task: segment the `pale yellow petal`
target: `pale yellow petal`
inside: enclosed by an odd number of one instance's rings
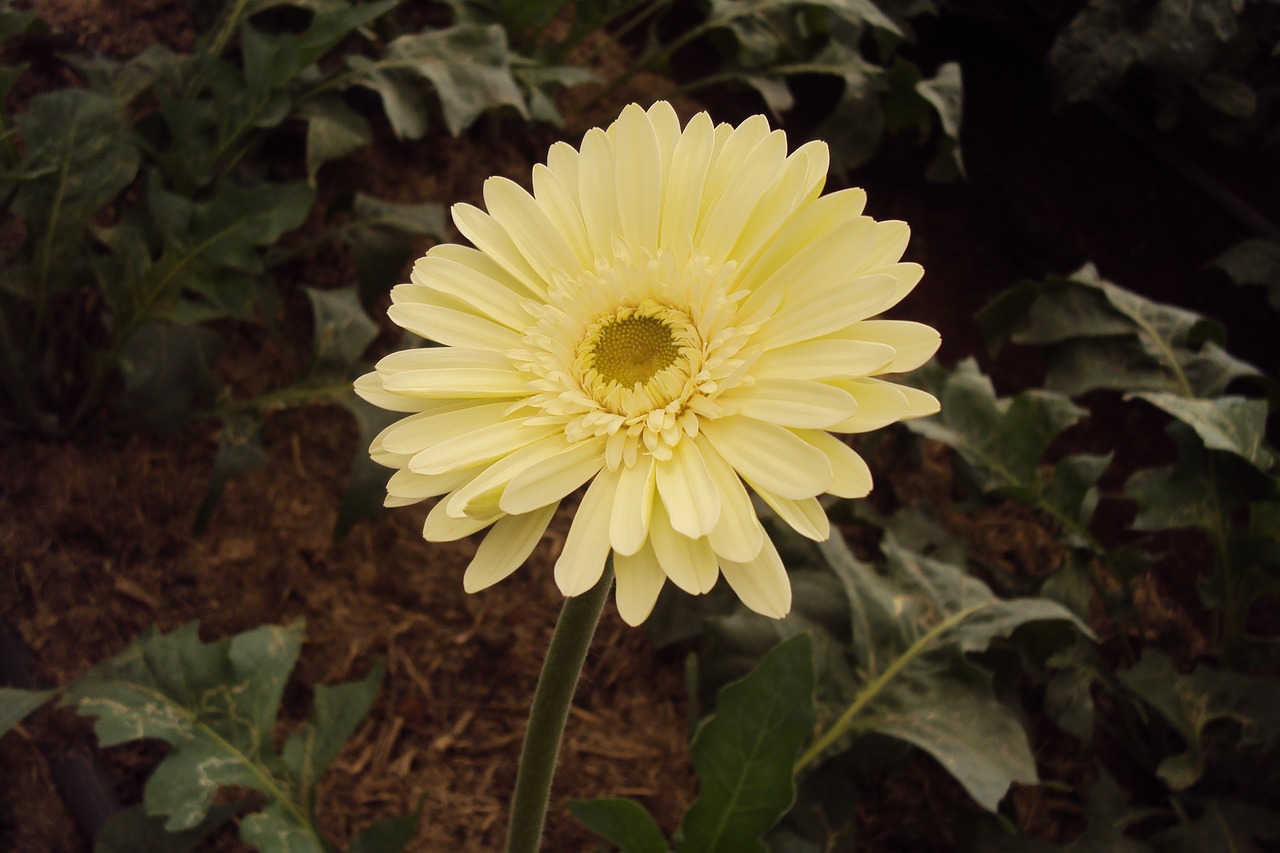
[[[940,408],[937,400],[927,392],[870,378],[839,380],[839,386],[849,391],[858,402],[859,410],[854,416],[829,429],[836,432],[860,433],[878,429],[900,420],[927,416],[936,413]]]
[[[679,441],[672,449],[672,458],[656,463],[656,485],[673,526],[677,531],[691,538],[703,537],[710,533],[719,519],[721,502],[719,491],[696,444],[686,438]]]
[[[489,526],[504,516],[501,512],[474,517],[455,518],[449,515],[446,510],[448,498],[438,502],[427,515],[423,529],[423,536],[427,541],[438,542],[456,541],[471,535]]]
[[[644,454],[633,466],[620,466],[617,490],[609,523],[609,538],[613,548],[617,553],[626,555],[635,554],[647,540],[656,485],[655,461],[651,454]]]
[[[557,502],[592,478],[603,467],[605,436],[601,436],[572,443],[562,451],[542,462],[531,466],[512,478],[498,504],[503,511],[513,514],[527,513],[548,503]]]
[[[355,393],[370,404],[389,411],[410,413],[418,412],[433,405],[433,401],[423,398],[394,393],[385,390],[382,376],[375,371],[363,375],[354,382]]]
[[[825,453],[832,467],[833,481],[827,491],[831,494],[844,498],[861,498],[869,494],[873,486],[872,474],[866,462],[860,455],[841,440],[827,432],[819,430],[797,430],[796,434],[802,439]]]
[[[491,462],[561,431],[556,425],[527,425],[522,418],[487,424],[464,434],[457,435],[421,450],[410,462],[410,469],[421,474],[440,474],[449,471]]]
[[[895,282],[886,299],[876,313],[882,313],[894,307],[914,289],[924,275],[923,267],[916,263],[904,262],[879,267],[868,272],[868,274],[889,275],[893,277]]]
[[[746,119],[737,127],[732,129],[726,134],[718,128],[719,144],[714,154],[705,189],[702,217],[706,216],[711,207],[740,176],[742,167],[749,154],[771,134],[768,121],[763,115],[757,114]],[[785,136],[783,142],[785,151]]]
[[[895,220],[888,220],[876,223],[874,247],[868,257],[868,268],[874,268],[898,262],[906,248],[910,237],[910,227],[906,222]]]
[[[392,321],[403,328],[420,336],[449,346],[490,349],[501,352],[519,347],[522,343],[522,336],[508,328],[476,314],[439,305],[401,302],[390,306],[387,313]]]
[[[576,254],[561,233],[530,194],[514,182],[502,177],[492,177],[485,181],[483,192],[488,213],[502,226],[529,264],[543,280],[550,281],[555,273],[569,273],[579,269],[580,263]]]
[[[816,140],[805,144],[786,158],[783,173],[770,190],[754,206],[730,254],[744,268],[766,249],[777,232],[799,209],[816,198],[825,180],[830,155],[825,143]]]
[[[771,319],[757,332],[755,339],[778,347],[822,336],[867,318],[881,311],[887,299],[893,295],[896,280],[890,275],[864,275],[851,280],[815,281],[813,288],[802,293],[789,293]]]
[[[820,503],[816,497],[794,500],[778,496],[754,483],[750,483],[751,487],[770,508],[786,523],[801,535],[815,541],[825,541],[830,535],[830,523]]]
[[[704,594],[713,588],[718,576],[718,566],[715,554],[707,538],[692,539],[676,531],[673,527],[665,509],[659,501],[654,506],[649,541],[665,575],[680,588],[691,594]]]
[[[415,263],[412,274],[413,281],[422,283],[431,290],[457,299],[470,305],[478,312],[514,330],[521,330],[529,324],[530,318],[521,303],[531,295],[527,289],[484,254],[468,247],[448,244],[434,247]],[[398,286],[392,290],[393,300],[399,290]]]
[[[468,515],[475,516],[500,512],[499,502],[503,492],[512,478],[530,466],[535,465],[563,450],[569,445],[562,430],[552,427],[550,434],[495,461],[468,483],[447,498],[447,511],[453,517],[458,518]]]
[[[749,496],[739,476],[727,462],[716,452],[704,435],[699,435],[696,441],[709,473],[713,479],[721,501],[721,512],[715,527],[707,537],[715,553],[721,557],[741,562],[751,560],[758,554],[764,538],[764,533]]]
[[[689,242],[698,222],[707,172],[714,145],[714,128],[707,113],[699,113],[688,123],[673,152],[661,219],[661,244],[679,253]]]
[[[593,587],[599,580],[610,551],[610,517],[615,506],[618,487],[618,473],[605,470],[600,472],[588,487],[575,514],[560,555],[554,567],[554,578],[562,594],[568,596],[580,595]]]
[[[615,554],[614,563],[616,581],[615,596],[617,608],[623,621],[634,627],[643,623],[649,616],[666,581],[666,576],[651,546],[647,544],[633,555]]]
[[[834,242],[855,239],[866,241],[873,239],[870,220],[861,216],[866,200],[866,193],[860,189],[847,189],[820,197],[798,210],[776,234],[765,249],[755,260],[740,271],[740,282],[743,287],[754,290],[775,275],[779,269],[816,242],[825,238]]]
[[[782,177],[786,168],[786,138],[780,131],[766,137],[751,151],[738,168],[734,180],[713,204],[704,217],[695,238],[699,252],[715,264],[722,263],[729,258],[752,214],[765,196],[772,190]]]
[[[895,353],[892,360],[875,371],[868,373],[900,373],[914,370],[927,362],[937,351],[941,342],[939,332],[930,326],[917,322],[894,320],[866,320],[848,330],[847,336],[858,341],[875,342],[892,347]]]
[[[631,104],[624,109],[612,128],[614,136],[614,181],[618,202],[618,216],[622,236],[633,249],[653,250],[657,246],[662,198],[662,168],[657,137],[649,117],[639,105]]]
[[[743,416],[731,416],[717,419],[707,419],[700,428],[716,451],[742,476],[782,496],[796,499],[814,496],[826,491],[832,482],[832,470],[825,454],[799,438],[789,429]]]
[[[387,484],[387,496],[384,506],[403,506],[418,502],[424,499],[445,494],[462,486],[478,473],[478,469],[467,469],[442,475],[421,475],[406,469],[400,469],[391,476]]]
[[[463,584],[465,592],[472,593],[485,589],[510,575],[524,562],[542,537],[558,505],[553,503],[527,514],[504,517],[495,523],[493,528],[481,544],[464,574]]]
[[[774,544],[766,537],[764,544],[756,558],[750,561],[736,562],[721,559],[720,564],[721,570],[730,586],[748,608],[763,615],[779,619],[787,616],[791,607],[792,593],[788,575]]]
[[[612,144],[605,132],[596,127],[587,132],[584,138],[578,163],[578,195],[591,248],[596,257],[613,258],[613,238],[621,232],[618,214],[618,199],[614,184],[615,167]]]
[[[535,295],[545,299],[547,283],[533,267],[509,234],[493,217],[473,205],[459,202],[452,207],[452,217],[457,228],[478,249],[494,261],[504,270]]]
[[[565,185],[560,176],[548,167],[538,163],[533,169],[533,185],[535,198],[548,219],[554,224],[576,256],[582,269],[593,268],[593,259],[577,196],[576,178],[572,187]]]
[[[785,378],[813,380],[852,376],[864,376],[881,372],[895,360],[895,348],[884,343],[852,339],[820,338],[768,350],[751,366],[751,375],[757,379],[774,378]],[[864,322],[854,328],[862,328]]]
[[[449,406],[401,420],[387,428],[380,436],[380,446],[389,452],[414,455],[428,447],[501,421],[505,412],[510,408],[510,403],[480,403],[473,401],[451,402]]]
[[[857,409],[857,403],[847,391],[822,383],[801,379],[763,378],[748,386],[740,386],[720,395],[718,401],[745,416],[787,427],[804,428],[825,428],[852,417]]]

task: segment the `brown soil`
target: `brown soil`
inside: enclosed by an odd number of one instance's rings
[[[408,813],[423,793],[427,804],[412,851],[498,850],[528,704],[561,599],[549,571],[570,518],[564,510],[528,565],[494,589],[468,597],[459,577],[476,543],[426,544],[419,535],[425,508],[406,508],[357,525],[343,542],[330,540],[344,476],[357,449],[351,420],[338,409],[312,408],[275,414],[268,423],[269,464],[228,486],[204,536],[190,532],[218,442],[215,428],[198,423],[165,435],[121,434],[106,426],[65,443],[31,442],[0,448],[0,616],[17,626],[46,682],[59,685],[124,647],[151,623],[167,629],[197,618],[207,639],[298,617],[307,619],[307,641],[284,704],[287,721],[306,717],[310,685],[360,678],[378,657],[388,664],[377,706],[324,780],[319,811],[330,837],[340,843],[377,818]],[[1222,305],[1223,283],[1203,265],[1244,234],[1109,125],[1084,111],[1050,114],[1044,81],[1032,70],[941,36],[932,49],[962,60],[967,82],[965,145],[970,182],[945,187],[922,181],[926,153],[905,139],[888,140],[880,157],[852,178],[869,189],[872,215],[909,220],[915,235],[909,254],[930,272],[898,314],[942,329],[944,363],[978,353],[1006,393],[1036,381],[1035,359],[987,360],[971,316],[989,297],[1021,278],[1069,271],[1088,259],[1124,286],[1209,312]],[[688,752],[682,652],[655,653],[642,632],[626,628],[610,609],[597,635],[571,718],[550,817],[546,850],[592,850],[592,838],[562,808],[567,797],[632,796],[647,805],[669,835],[696,792]],[[415,144],[386,139],[350,161],[326,167],[326,181],[401,201],[478,201],[482,179],[494,173],[524,181],[556,131],[545,128],[509,133],[483,121],[460,143],[437,135]],[[44,710],[0,743],[0,848],[28,853],[87,850],[52,782],[49,757],[93,742],[88,724],[65,711]],[[968,807],[954,783],[926,757],[860,799],[862,850],[943,850],[955,844],[946,816]],[[180,3],[37,2],[53,29],[39,44],[128,56],[158,40],[184,48],[194,33]],[[1060,556],[1041,518],[1003,506],[976,518],[948,519],[986,564],[1009,573],[1042,576]],[[306,359],[306,323],[289,324],[281,340],[254,328],[234,328],[225,348],[222,376],[246,394],[289,382]],[[1194,595],[1195,571],[1170,563],[1144,583],[1138,603],[1156,636],[1204,636]],[[342,249],[328,250],[288,274],[286,320],[305,317],[299,286],[343,285],[353,274]],[[1014,797],[1019,820],[1041,838],[1062,840],[1075,824],[1060,796],[1021,790]],[[162,751],[151,745],[99,751],[117,791],[134,800]],[[1269,343],[1260,325],[1261,297],[1228,291],[1234,349],[1261,361]],[[627,102],[667,90],[669,82],[642,75],[587,115],[578,92],[564,99],[571,127],[609,119]],[[950,470],[936,446],[895,499],[949,494]],[[1091,760],[1052,743],[1039,753],[1045,778],[1080,780]],[[228,830],[207,849],[243,850]],[[61,85],[48,63],[38,84]],[[703,100],[716,116],[723,102],[714,93]],[[1098,434],[1133,434],[1118,422]]]

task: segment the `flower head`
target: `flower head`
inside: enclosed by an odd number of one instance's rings
[[[416,263],[409,283],[393,289],[392,321],[441,345],[393,353],[357,382],[357,392],[377,406],[411,414],[381,433],[370,450],[376,460],[397,470],[388,483],[388,506],[442,496],[423,526],[429,541],[455,540],[492,525],[463,578],[468,592],[485,588],[518,569],[541,538],[560,501],[588,483],[554,571],[563,594],[579,595],[597,583],[610,552],[614,553],[619,613],[632,625],[646,619],[666,579],[693,595],[710,591],[721,573],[748,608],[777,618],[790,611],[791,591],[785,568],[753,509],[749,489],[801,534],[821,541],[830,533],[818,496],[864,497],[873,486],[867,466],[835,433],[859,433],[937,411],[938,403],[926,393],[871,377],[917,368],[937,350],[939,335],[920,323],[868,319],[899,302],[922,277],[920,265],[900,262],[910,232],[905,222],[878,222],[862,214],[866,195],[856,188],[820,196],[829,162],[826,145],[813,141],[788,155],[785,136],[757,115],[735,128],[698,114],[682,129],[672,106],[661,102],[646,110],[631,104],[607,130],[589,130],[579,150],[559,142],[533,171],[532,194],[505,178],[490,178],[483,189],[487,211],[456,204],[453,221],[474,246],[439,245]]]

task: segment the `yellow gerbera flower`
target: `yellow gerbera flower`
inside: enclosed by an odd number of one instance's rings
[[[518,569],[541,538],[561,499],[588,483],[555,569],[557,586],[570,597],[595,585],[613,552],[618,610],[630,625],[645,620],[667,578],[692,595],[709,592],[721,573],[748,608],[779,619],[791,609],[787,571],[753,510],[748,487],[799,533],[820,541],[830,526],[816,496],[864,497],[873,485],[866,463],[833,433],[858,433],[938,411],[937,400],[923,392],[870,377],[917,368],[939,347],[938,332],[919,323],[867,319],[899,302],[923,276],[919,264],[899,262],[910,233],[905,222],[878,222],[862,214],[866,193],[854,188],[819,197],[829,163],[825,143],[812,142],[787,155],[786,136],[757,115],[735,128],[698,113],[683,129],[671,105],[660,101],[647,111],[631,104],[607,130],[589,130],[579,150],[559,142],[533,171],[533,194],[503,177],[490,178],[483,187],[487,212],[463,203],[452,208],[455,225],[476,246],[437,245],[415,264],[410,283],[394,288],[392,321],[443,346],[392,353],[357,382],[357,391],[374,405],[412,414],[385,430],[370,447],[374,459],[397,470],[388,483],[388,506],[443,496],[425,520],[424,537],[433,541],[456,540],[493,525],[462,579],[468,592],[486,588]]]

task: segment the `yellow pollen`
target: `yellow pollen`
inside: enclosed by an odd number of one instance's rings
[[[592,353],[595,368],[601,378],[629,388],[637,384],[645,384],[658,372],[670,366],[680,355],[679,347],[673,337],[671,328],[658,317],[633,314],[603,325],[598,331]]]

